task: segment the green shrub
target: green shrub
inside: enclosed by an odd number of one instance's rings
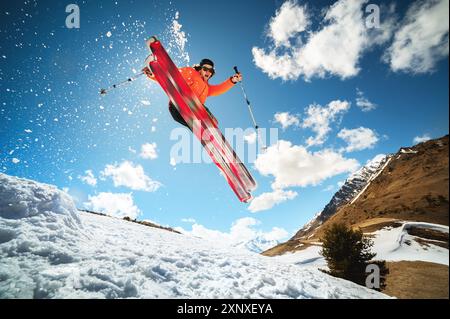
[[[368,238],[363,236],[363,233],[359,230],[355,231],[341,223],[335,223],[325,231],[324,237],[322,239],[323,244],[321,253],[326,260],[329,268],[329,274],[352,281],[361,285],[365,285],[365,280],[367,275],[365,271],[369,262],[376,254],[371,252],[370,249],[373,245],[373,241]]]

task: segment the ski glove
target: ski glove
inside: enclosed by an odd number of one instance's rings
[[[230,79],[233,84],[239,83],[238,82],[242,81],[242,77],[241,73],[236,73],[238,74],[234,74],[231,78],[230,76]]]
[[[154,75],[151,70],[147,67],[145,67],[141,70],[146,74],[146,76],[153,80],[155,79],[154,76]]]

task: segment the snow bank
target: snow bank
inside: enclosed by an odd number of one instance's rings
[[[0,298],[387,298],[385,295],[347,281],[329,276],[312,267],[306,267],[238,249],[220,247],[200,239],[113,218],[81,212],[77,213],[70,199],[53,187],[2,175],[0,197],[2,212],[0,218]]]
[[[30,180],[13,177],[0,173],[0,217],[8,219],[18,219],[43,215],[48,217],[57,214],[65,217],[66,224],[71,226],[80,225],[80,220],[78,216],[76,207],[71,197],[65,193],[59,190],[54,186],[35,182]]]
[[[395,228],[387,227],[373,233],[371,234],[375,236],[374,243],[373,252],[377,253],[375,258],[390,261],[399,261],[403,260],[412,261],[424,261],[437,263],[449,266],[449,253],[448,249],[431,244],[427,245],[421,245],[416,241],[414,236],[408,234],[408,229],[415,227],[426,228],[447,233],[450,231],[448,226],[422,222],[403,222],[403,226]]]
[[[323,247],[314,245],[299,251],[286,253],[282,255],[273,257],[273,258],[277,259],[281,262],[292,263],[301,266],[314,266],[321,269],[329,270],[326,262],[324,257],[320,253]]]
[[[52,186],[10,176],[0,173],[0,298],[29,298],[39,295],[39,291],[34,291],[37,284],[32,274],[49,265],[67,264],[72,262],[77,258],[66,249],[80,237],[83,227],[75,206],[70,196]]]

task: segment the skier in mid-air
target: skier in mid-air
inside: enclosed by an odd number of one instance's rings
[[[231,76],[221,84],[215,85],[209,84],[209,80],[215,73],[214,62],[209,59],[202,59],[200,64],[189,67],[185,67],[179,68],[181,75],[199,99],[203,106],[208,96],[215,96],[223,94],[231,89],[234,85],[242,80],[242,73],[237,73]],[[179,112],[173,104],[169,101],[169,111],[175,121],[187,127],[189,127]],[[142,70],[150,79],[156,81],[155,77],[149,68],[145,66]],[[206,106],[204,107],[217,124],[217,121]]]
[[[156,37],[152,35],[146,43],[151,53],[146,60],[145,65],[148,69],[144,68],[140,74],[147,74],[149,78],[156,81],[166,93],[170,100],[169,109],[175,121],[189,128],[202,145],[241,202],[249,202],[252,198],[251,192],[256,189],[256,182],[218,127],[217,122],[204,106],[207,97],[220,95],[226,92],[239,82],[245,97],[245,92],[242,85],[242,76],[235,65],[234,69],[235,73],[222,83],[217,85],[210,85],[209,80],[215,73],[213,60],[203,59],[198,66],[180,68],[175,65],[161,43]]]
[[[251,192],[257,188],[256,182],[218,127],[218,122],[204,104],[208,97],[220,95],[230,90],[235,84],[239,83],[248,106],[256,130],[258,129],[247,97],[242,82],[242,76],[238,69],[234,66],[235,73],[219,85],[210,85],[209,80],[215,73],[214,62],[209,59],[204,59],[196,66],[178,68],[173,62],[161,42],[153,35],[146,43],[151,53],[145,61],[146,65],[139,74],[133,76],[122,82],[100,89],[100,94],[105,95],[111,90],[131,82],[144,74],[159,84],[169,98],[169,110],[174,120],[189,128],[199,140],[238,198],[242,202],[249,202],[252,198]]]

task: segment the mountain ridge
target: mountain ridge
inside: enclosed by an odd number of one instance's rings
[[[270,256],[282,254],[289,251],[295,251],[317,244],[325,228],[333,222],[342,222],[353,227],[374,231],[400,220],[420,221],[448,225],[448,135],[440,138],[417,144],[411,147],[401,147],[396,153],[387,155],[384,162],[380,160],[378,168],[374,170],[366,169],[370,174],[359,183],[355,183],[358,187],[345,191],[348,184],[336,192],[325,208],[303,227],[289,240],[265,251],[261,254]],[[342,197],[342,193],[349,195],[341,201],[337,200]],[[367,165],[360,170],[364,171]],[[354,191],[359,188],[359,192]]]

